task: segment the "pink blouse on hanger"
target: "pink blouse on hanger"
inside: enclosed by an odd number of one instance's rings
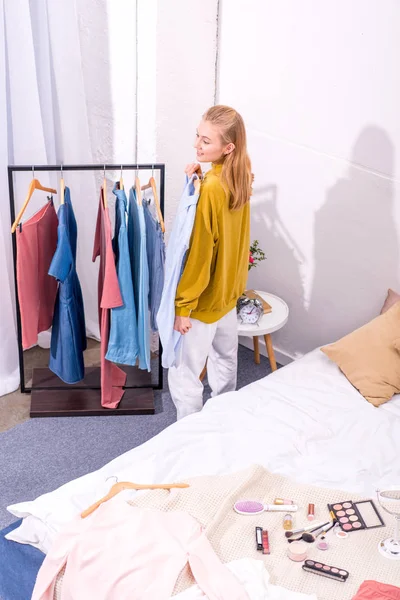
[[[17,260],[16,269],[17,273],[18,295],[20,307],[22,331],[22,343],[23,349],[27,349],[36,344],[38,340],[38,333],[48,330],[52,324],[57,288],[57,281],[47,274],[57,246],[57,234],[58,220],[52,201],[46,203],[40,210],[24,223],[19,225],[16,230]]]
[[[99,600],[169,600],[179,574],[188,561],[199,586],[210,600],[249,600],[247,592],[231,572],[220,561],[198,522],[186,512],[164,512],[153,509],[144,509],[131,506],[119,496],[100,506],[92,515],[84,519],[78,516],[62,530],[40,568],[31,600],[52,600],[58,572],[66,565],[60,600],[94,599]]]
[[[95,236],[93,254],[93,263],[100,255],[100,263],[98,285],[99,319],[101,340],[101,405],[106,408],[116,408],[121,400],[124,393],[124,387],[127,375],[124,371],[105,358],[107,352],[110,329],[110,309],[123,305],[116,271],[114,255],[112,245],[111,225],[108,210],[104,205],[103,189],[101,189]]]

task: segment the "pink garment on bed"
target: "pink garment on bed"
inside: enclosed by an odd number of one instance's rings
[[[57,234],[58,220],[52,201],[49,201],[33,216],[24,223],[17,227],[16,234],[17,256],[17,276],[18,296],[21,316],[22,336],[22,347],[26,349],[36,344],[38,339],[38,333],[47,330],[51,327],[57,290],[57,281],[47,274],[57,246]]]
[[[169,600],[178,576],[188,561],[199,586],[210,600],[249,600],[247,592],[232,573],[219,560],[199,523],[187,513],[179,511],[169,512],[133,507],[118,496],[100,506],[93,514],[85,519],[78,516],[62,530],[40,568],[31,600],[52,600],[57,575],[66,564],[61,596],[62,600],[94,599],[102,600]]]
[[[396,586],[391,585],[382,583],[372,580],[365,580],[361,585],[356,594],[352,600],[400,600],[400,588]]]
[[[98,286],[99,319],[101,342],[101,405],[106,408],[116,408],[121,400],[124,393],[123,387],[125,384],[127,375],[124,371],[105,358],[107,352],[110,329],[110,309],[123,305],[115,265],[115,259],[112,246],[112,240],[111,225],[108,210],[104,205],[103,194],[103,189],[101,189],[95,236],[93,254],[93,263],[99,255],[100,262]]]

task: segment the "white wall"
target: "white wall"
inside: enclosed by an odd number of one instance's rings
[[[274,335],[274,344],[287,355],[295,356],[340,337],[378,314],[388,287],[400,289],[399,246],[400,220],[400,122],[398,116],[400,101],[400,79],[397,61],[400,5],[396,0],[346,1],[281,0],[277,2],[263,0],[221,1],[218,102],[233,105],[246,120],[255,181],[252,205],[252,237],[257,239],[269,258],[249,274],[251,286],[281,295],[290,306],[290,320],[283,330]]]
[[[166,2],[159,0],[157,20],[157,109],[156,118],[157,142],[157,160],[166,163],[166,229],[170,230],[183,187],[185,165],[196,160],[193,146],[196,128],[204,112],[214,103],[215,75],[217,0],[203,0],[194,7],[192,3],[185,0],[170,0]]]

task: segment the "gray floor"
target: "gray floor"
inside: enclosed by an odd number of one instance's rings
[[[6,511],[6,505],[35,498],[40,494],[51,491],[70,480],[97,469],[124,452],[143,443],[161,431],[176,420],[176,412],[167,388],[167,377],[165,377],[165,390],[155,393],[156,403],[156,415],[132,416],[81,417],[30,419],[0,433],[0,530],[16,519]],[[253,352],[241,346],[239,350],[238,389],[270,373],[269,361],[262,356],[260,365],[255,365]],[[210,397],[209,386],[205,386],[205,400]]]

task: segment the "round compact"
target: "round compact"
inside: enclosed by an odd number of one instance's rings
[[[339,538],[343,539],[348,537],[348,533],[344,531],[340,530],[339,529],[336,533],[336,536]]]
[[[292,560],[296,562],[300,562],[304,561],[307,557],[307,553],[308,547],[307,543],[300,541],[295,541],[289,545],[287,552],[287,556]]]
[[[322,551],[328,550],[329,546],[327,542],[323,541],[321,541],[317,544],[317,548],[320,550],[324,550]]]

